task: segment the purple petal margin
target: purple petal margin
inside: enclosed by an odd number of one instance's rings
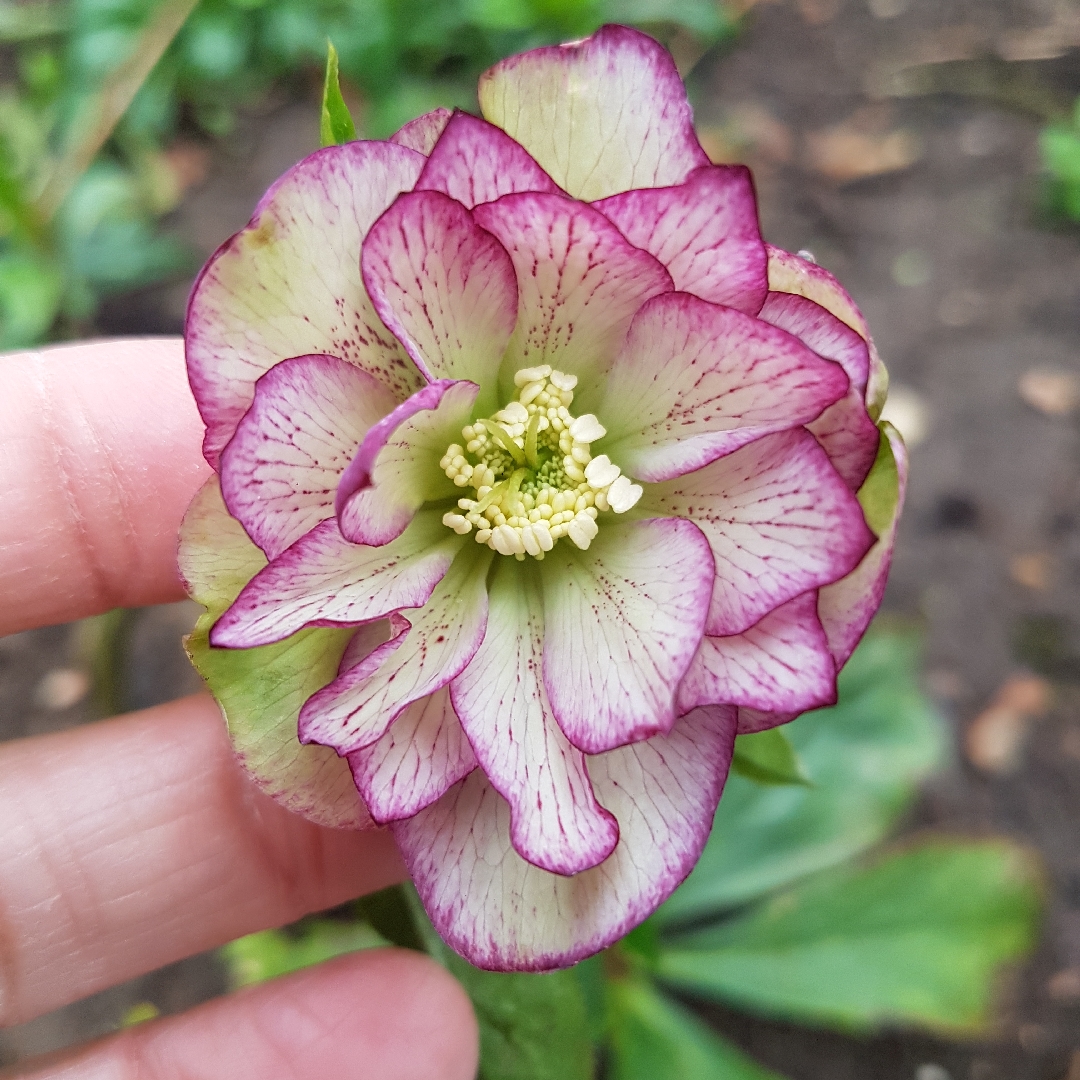
[[[621,840],[612,855],[597,867],[569,877],[548,873],[521,859],[510,842],[510,808],[478,769],[422,813],[391,827],[427,911],[440,935],[475,967],[501,971],[543,971],[568,966],[607,947],[649,916],[687,876],[703,850],[730,764],[736,724],[734,708],[702,708],[681,719],[670,733],[589,759],[589,770],[600,801],[617,817]]]

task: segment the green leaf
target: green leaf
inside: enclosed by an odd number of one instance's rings
[[[385,940],[368,923],[313,919],[302,923],[292,930],[271,930],[255,933],[231,942],[220,950],[233,988],[256,984],[354,951],[385,946]]]
[[[535,974],[487,972],[474,968],[458,956],[451,954],[447,966],[468,992],[480,1024],[481,1074],[484,1080],[592,1080],[594,1071],[587,1007],[577,977],[569,970]]]
[[[917,683],[918,639],[914,633],[873,628],[839,676],[839,704],[804,715],[784,727],[812,787],[764,787],[737,775],[729,777],[714,823],[713,832],[696,869],[656,916],[666,924],[731,908],[810,873],[840,863],[884,839],[911,800],[918,784],[943,760],[947,740],[944,722],[920,691]]]
[[[611,980],[608,989],[610,1016],[610,1080],[780,1080],[776,1075],[760,1066],[719,1036],[691,1013],[660,993],[645,978],[633,978]]]
[[[765,731],[737,736],[731,766],[732,770],[739,775],[762,784],[810,786],[793,746],[782,728],[778,727]]]
[[[733,34],[737,25],[736,19],[719,0],[603,0],[601,21],[607,21],[646,26],[659,23],[668,23],[682,27],[699,37],[705,43],[715,42]]]
[[[22,3],[0,0],[0,44],[10,44],[60,34],[67,30],[71,21],[69,7],[63,4],[48,2],[36,2]]]
[[[410,903],[401,885],[395,885],[361,898],[356,902],[357,909],[365,920],[388,942],[394,945],[418,951],[425,951],[425,946],[415,925]]]
[[[320,126],[321,146],[339,145],[356,139],[356,129],[350,112],[341,93],[338,66],[338,56],[334,45],[328,41],[328,47]]]
[[[35,344],[45,339],[58,311],[62,295],[62,278],[60,269],[52,262],[31,254],[11,253],[0,257],[0,351],[19,348]]]
[[[460,981],[473,1003],[480,1029],[480,1077],[484,1080],[593,1080],[594,1070],[589,1007],[583,992],[583,984],[572,969],[543,973],[500,973],[477,969],[447,947],[434,930],[413,887],[405,886],[416,928],[428,952]]]
[[[887,1024],[921,1025],[957,1036],[987,1032],[993,1019],[994,994],[1004,965],[1022,958],[1035,945],[1042,904],[1041,876],[1031,854],[1006,841],[967,842],[937,837],[880,858],[865,869],[847,867],[824,873],[715,928],[684,935],[662,953],[656,974],[684,990],[782,1019],[866,1032]]]

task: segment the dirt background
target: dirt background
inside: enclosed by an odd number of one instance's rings
[[[767,1065],[798,1080],[1080,1080],[1080,622],[1080,232],[1053,225],[1040,213],[1039,112],[1080,92],[1080,9],[1056,0],[781,0],[755,4],[747,30],[731,48],[706,58],[692,79],[703,140],[718,159],[749,161],[756,171],[765,237],[789,250],[806,250],[844,281],[868,317],[899,394],[896,421],[912,438],[912,480],[885,609],[923,621],[927,632],[926,686],[957,726],[957,761],[928,788],[909,826],[1009,834],[1036,848],[1045,862],[1051,900],[1040,952],[1002,986],[998,1037],[966,1046],[900,1032],[862,1041],[712,1010],[717,1027]],[[195,183],[176,217],[179,230],[205,254],[244,222],[266,185],[317,144],[315,100],[270,100],[213,152],[185,145]],[[61,729],[92,718],[76,631],[61,626],[0,640],[0,737],[13,738]],[[0,1065],[111,1030],[131,1004],[147,1000],[170,1013],[224,990],[223,972],[209,956],[192,958],[0,1035]],[[130,630],[127,708],[169,700],[198,687],[178,644],[195,611],[187,604],[139,612]],[[99,319],[102,334],[180,331],[186,282],[114,301]],[[1005,684],[1013,693],[991,723],[984,712]]]

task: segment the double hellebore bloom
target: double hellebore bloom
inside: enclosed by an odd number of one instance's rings
[[[643,34],[610,25],[582,43],[530,52],[496,65],[479,84],[483,118],[440,110],[415,120],[387,142],[357,141],[311,154],[271,187],[249,224],[211,258],[192,293],[187,329],[189,378],[206,425],[205,454],[217,474],[194,502],[182,534],[181,571],[208,613],[190,648],[224,709],[241,760],[261,786],[294,810],[341,828],[390,824],[432,921],[449,944],[482,968],[539,970],[568,964],[608,945],[651,913],[689,872],[705,844],[738,733],[761,730],[835,700],[836,677],[881,599],[902,492],[905,457],[896,433],[876,426],[886,382],[859,311],[829,273],[762,243],[748,171],[711,164],[696,141],[682,85],[667,52]]]

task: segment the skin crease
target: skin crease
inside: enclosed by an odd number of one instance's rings
[[[236,766],[216,707],[206,694],[67,732],[0,745],[0,1024],[21,1023],[88,994],[258,929],[275,926],[403,879],[402,863],[387,834],[324,830],[286,812],[256,790]],[[209,472],[200,454],[202,426],[187,388],[180,340],[96,343],[0,357],[3,515],[0,519],[0,633],[83,617],[115,606],[167,602],[183,597],[175,566],[176,531],[188,502]],[[394,949],[350,956],[39,1061],[22,1063],[0,1076],[80,1080],[148,1080],[227,1076],[232,1080],[322,1080],[329,1076],[367,1080],[467,1080],[476,1074],[477,1031],[469,1002],[457,982],[426,957]]]

